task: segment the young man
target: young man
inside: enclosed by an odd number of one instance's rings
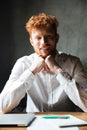
[[[14,66],[11,74],[3,90],[0,95],[0,112],[2,113],[6,113],[10,111],[17,106],[25,95],[27,92],[27,99],[26,112],[31,112],[58,111],[74,111],[78,108],[79,108],[83,111],[87,112],[87,78],[84,71],[83,67],[80,61],[77,57],[69,55],[63,53],[59,53],[56,49],[57,44],[59,39],[59,36],[57,32],[58,22],[55,16],[51,16],[44,13],[34,16],[32,16],[26,24],[26,29],[28,32],[30,36],[30,41],[35,53],[32,54],[28,56],[25,56],[17,60],[16,64]]]

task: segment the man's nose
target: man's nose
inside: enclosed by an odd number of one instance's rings
[[[41,44],[46,44],[47,42],[47,38],[45,37],[44,36],[41,40]]]

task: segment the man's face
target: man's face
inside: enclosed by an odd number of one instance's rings
[[[35,52],[40,56],[44,58],[45,58],[49,55],[51,54],[52,56],[54,54],[56,50],[56,46],[58,39],[58,35],[55,35],[55,34],[52,29],[47,29],[41,28],[39,29],[33,29],[30,36],[30,41],[33,47]]]

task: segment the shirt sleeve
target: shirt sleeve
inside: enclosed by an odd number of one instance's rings
[[[24,70],[24,68],[23,70],[24,66],[21,62],[17,61],[12,70],[12,72],[5,86],[0,95],[0,112],[3,113],[9,112],[11,110],[16,106],[18,105],[20,101],[25,95],[27,89],[31,89],[30,88],[32,85],[33,79],[34,81],[34,76],[30,71],[28,68]]]
[[[83,66],[80,61],[79,58],[76,63],[73,71],[73,75],[71,80],[66,77],[64,77],[64,75],[60,72],[57,76],[57,78],[60,84],[61,85],[68,96],[74,103],[76,105],[80,107],[83,111],[87,112],[87,77],[84,71]]]

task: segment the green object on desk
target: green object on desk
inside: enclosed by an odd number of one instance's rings
[[[48,119],[69,119],[71,117],[69,116],[59,116],[51,115],[53,116],[48,115],[47,116],[43,116],[43,118]]]

